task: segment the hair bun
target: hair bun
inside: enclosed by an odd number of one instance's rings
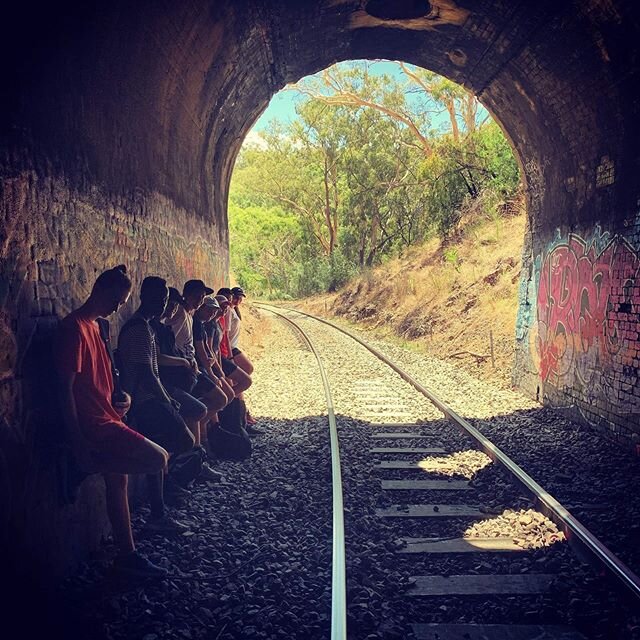
[[[127,273],[127,269],[126,265],[122,264],[117,266],[113,268],[125,274]]]

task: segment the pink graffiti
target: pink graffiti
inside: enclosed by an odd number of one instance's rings
[[[584,355],[589,356],[590,368],[630,364],[638,355],[638,315],[633,312],[633,304],[638,304],[638,288],[640,284],[640,257],[626,241],[615,238],[598,252],[594,243],[588,243],[577,235],[570,235],[567,242],[556,246],[545,257],[541,268],[537,302],[538,330],[538,349],[540,360],[540,373],[543,380],[558,383],[560,379],[584,364]]]

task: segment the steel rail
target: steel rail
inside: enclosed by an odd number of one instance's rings
[[[284,314],[269,307],[270,312],[283,319],[297,330],[305,343],[316,358],[323,384],[327,407],[330,437],[332,481],[332,594],[331,621],[331,640],[347,640],[346,595],[346,564],[343,496],[339,445],[335,413],[329,382],[319,354],[310,339],[302,328]]]
[[[473,438],[490,458],[507,469],[534,499],[543,513],[558,525],[572,545],[580,555],[586,555],[587,560],[594,561],[603,566],[613,577],[621,582],[636,598],[640,598],[640,577],[636,574],[613,553],[557,500],[545,490],[506,454],[490,441],[477,429],[383,354],[350,331],[328,320],[294,309],[292,311],[328,325],[353,339],[390,367],[419,392],[429,399],[444,415],[447,419]]]

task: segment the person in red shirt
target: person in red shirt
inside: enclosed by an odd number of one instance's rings
[[[114,395],[114,385],[110,360],[97,323],[97,318],[105,318],[118,310],[129,298],[131,286],[124,264],[104,272],[97,278],[90,295],[84,304],[61,321],[56,341],[55,356],[61,384],[61,405],[66,434],[78,467],[85,473],[103,473],[105,482],[107,509],[119,555],[115,561],[115,567],[125,574],[152,577],[166,575],[166,570],[155,565],[136,551],[132,534],[127,491],[127,473],[154,473],[166,468],[168,454],[164,449],[128,427],[122,420],[131,405],[131,398],[124,393]]]
[[[215,297],[221,308],[221,313],[217,319],[218,324],[221,330],[220,345],[221,367],[234,392],[237,396],[247,390],[252,385],[252,379],[248,374],[234,363],[233,359],[232,350],[229,341],[226,323],[226,314],[230,306],[229,296],[223,292],[227,289],[221,288]]]

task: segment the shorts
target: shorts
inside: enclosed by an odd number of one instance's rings
[[[238,367],[233,361],[233,360],[225,358],[226,357],[221,357],[221,363],[222,369],[225,375],[228,376],[235,372]]]
[[[110,422],[95,427],[87,434],[88,429],[83,429],[83,434],[91,444],[96,453],[96,457],[99,461],[104,456],[110,459],[115,458],[131,458],[132,454],[145,442],[145,437],[140,433],[132,429],[123,423]]]
[[[232,348],[232,356],[234,357],[241,353],[242,353],[240,349],[236,347]]]
[[[133,414],[137,430],[145,437],[166,449],[170,453],[179,453],[184,452],[192,448],[194,440],[192,435],[179,412],[172,404],[155,399],[151,399],[135,407]]]
[[[169,394],[178,402],[180,403],[179,413],[183,418],[190,419],[190,418],[199,420],[205,416],[207,412],[207,406],[192,395],[181,389],[176,387],[169,390]]]
[[[201,372],[198,375],[197,381],[195,385],[190,394],[192,396],[196,398],[201,398],[211,391],[211,390],[218,385],[206,374]]]

